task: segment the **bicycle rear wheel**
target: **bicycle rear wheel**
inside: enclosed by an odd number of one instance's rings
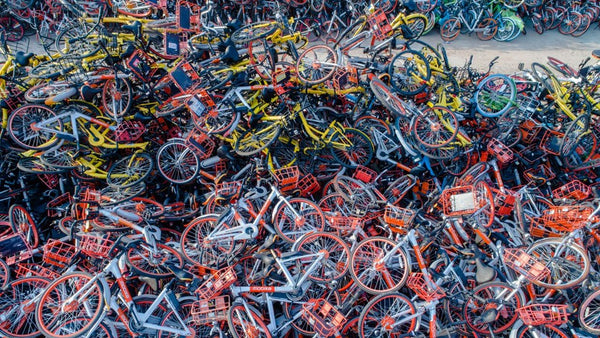
[[[9,209],[9,219],[10,225],[14,233],[22,233],[25,237],[25,239],[29,245],[32,249],[37,247],[39,243],[39,235],[37,227],[32,217],[28,211],[22,206],[13,203]]]
[[[458,121],[453,112],[444,107],[437,106],[424,110],[421,114],[416,117],[412,126],[415,137],[422,145],[428,148],[437,148],[445,146],[454,140],[458,132]]]
[[[176,184],[185,184],[191,182],[197,175],[200,169],[199,164],[199,160],[196,154],[186,145],[184,140],[178,139],[173,139],[162,145],[157,152],[157,166],[162,176],[170,182]]]
[[[279,204],[273,214],[273,218],[272,223],[274,224],[276,232],[280,235],[282,239],[290,243],[294,243],[298,239],[305,234],[309,232],[316,232],[323,231],[325,224],[325,218],[322,211],[317,204],[307,199],[299,198],[294,198],[285,203]]]
[[[452,41],[456,39],[460,33],[461,27],[460,21],[456,18],[448,18],[444,22],[440,28],[441,38],[447,42]]]
[[[328,283],[332,281],[341,279],[346,273],[348,269],[350,253],[348,247],[341,238],[334,234],[321,232],[316,232],[307,235],[299,239],[293,246],[292,251],[298,251],[302,253],[311,254],[324,253],[325,257],[321,260],[320,265],[308,278],[319,283]]]
[[[26,149],[41,150],[49,149],[59,142],[59,138],[52,132],[41,130],[35,126],[36,123],[51,119],[57,116],[55,112],[47,106],[30,104],[22,106],[12,112],[8,120],[7,128],[10,136],[17,145]],[[58,119],[50,125],[45,127],[61,133],[65,128],[61,119]]]
[[[483,116],[492,118],[500,116],[513,106],[516,102],[516,95],[517,91],[515,82],[507,76],[502,74],[494,74],[488,76],[480,82],[474,98],[477,110]]]
[[[188,224],[181,236],[181,251],[187,260],[193,264],[198,265],[205,266],[218,269],[234,251],[236,244],[234,240],[230,238],[225,238],[218,241],[206,241],[205,238],[216,228],[218,215],[208,214],[197,218]]]
[[[398,293],[393,293],[389,294],[384,294],[374,298],[365,306],[360,315],[358,326],[358,330],[360,337],[396,337],[408,334],[413,333],[417,322],[416,309],[414,304],[405,295]]]
[[[270,338],[272,337],[266,325],[258,311],[249,306],[247,310],[245,305],[239,302],[232,304],[228,311],[228,324],[230,332],[234,338]]]
[[[333,76],[337,67],[337,56],[334,50],[325,45],[318,45],[309,48],[300,55],[296,63],[296,70],[299,80],[308,84],[316,84],[324,82]]]
[[[424,91],[431,77],[431,70],[429,62],[425,56],[418,51],[409,49],[401,52],[394,57],[389,65],[388,72],[391,76],[390,83],[393,88],[400,94],[404,96],[412,96]]]
[[[3,312],[3,318],[0,322],[0,334],[10,337],[17,337],[21,338],[36,337],[40,335],[40,331],[36,325],[34,309],[36,305],[34,300],[50,283],[49,279],[33,276],[18,279],[9,283],[0,293],[0,306]]]
[[[587,296],[585,300],[581,304],[579,308],[578,315],[578,320],[582,328],[589,332],[593,334],[600,335],[600,290],[596,290]]]
[[[376,97],[380,102],[383,105],[392,113],[401,116],[408,116],[408,114],[403,106],[403,101],[395,95],[385,83],[378,78],[374,77],[370,82],[370,87]]]
[[[277,28],[278,23],[273,21],[259,21],[242,27],[231,34],[231,39],[234,43],[239,44],[245,43],[254,40],[264,38],[274,33]]]
[[[50,284],[42,294],[35,311],[36,321],[42,334],[48,337],[57,338],[73,338],[85,335],[101,317],[104,308],[103,291],[100,282],[88,284],[93,276],[87,273],[78,271],[61,276]],[[72,297],[79,292],[79,297]],[[73,322],[76,317],[77,321]]]
[[[122,118],[130,109],[133,103],[133,91],[132,86],[129,80],[125,78],[113,78],[115,79],[110,79],[105,82],[102,93],[102,98],[103,106],[105,109],[105,114],[114,119]]]
[[[179,253],[174,249],[168,246],[161,244],[156,244],[156,249],[154,249],[144,242],[138,242],[137,244],[129,248],[126,254],[126,261],[131,270],[137,274],[143,276],[158,279],[165,278],[173,276],[173,272],[168,267],[169,265],[173,265],[179,268],[183,267],[183,259]]]
[[[374,153],[374,147],[369,137],[361,131],[353,128],[346,128],[343,135],[338,135],[332,139],[331,153],[334,159],[343,166],[349,168],[355,168],[360,165],[366,166],[372,160]]]
[[[518,318],[516,310],[524,305],[521,295],[517,293],[510,298],[504,298],[514,289],[507,284],[499,282],[491,282],[480,285],[473,289],[473,293],[471,297],[467,299],[463,311],[463,315],[469,327],[478,333],[489,335],[491,331],[495,334],[508,330]]]

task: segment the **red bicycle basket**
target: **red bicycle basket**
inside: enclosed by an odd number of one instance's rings
[[[237,276],[233,267],[228,267],[217,271],[198,288],[195,292],[200,299],[209,300],[218,295],[224,290],[233,284],[237,280]]]
[[[313,329],[320,337],[329,337],[333,335],[341,329],[347,320],[344,315],[340,312],[332,305],[324,299],[311,299],[301,306],[303,307],[302,317]]]
[[[431,280],[427,283],[426,279],[422,273],[414,273],[409,276],[407,280],[406,285],[412,290],[421,298],[427,301],[431,301],[440,299],[446,296],[445,292]]]
[[[552,194],[557,198],[571,199],[580,200],[586,199],[591,193],[591,188],[587,185],[578,180],[574,180],[552,191]]]
[[[517,313],[525,325],[530,325],[534,326],[550,324],[560,326],[568,321],[568,305],[564,304],[532,304],[516,309]]]
[[[541,262],[521,249],[506,248],[503,257],[506,265],[517,272],[521,274],[531,281],[540,281],[546,279],[550,274],[550,270]]]
[[[229,296],[225,295],[223,296],[218,296],[211,299],[201,299],[193,303],[191,312],[194,322],[198,325],[204,325],[219,321],[223,321],[227,319],[227,315],[230,304]]]

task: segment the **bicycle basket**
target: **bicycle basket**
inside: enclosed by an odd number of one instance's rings
[[[506,164],[513,160],[514,154],[512,150],[504,144],[498,140],[494,138],[492,138],[487,145],[487,149],[489,153],[495,155],[498,163],[502,164]]]
[[[272,172],[278,187],[281,192],[285,192],[294,190],[297,188],[300,174],[298,166],[289,167],[277,169]]]
[[[494,196],[495,215],[502,216],[506,216],[511,215],[513,211],[516,198],[514,192],[505,189],[504,193],[500,189],[490,188]]]
[[[389,22],[386,13],[381,9],[377,9],[374,13],[370,14],[367,20],[371,28],[375,38],[378,40],[381,40],[387,36],[392,30],[391,26]]]
[[[69,210],[70,206],[71,206],[72,200],[71,196],[69,192],[68,192],[61,195],[47,203],[46,208],[47,206],[47,212],[49,217],[53,218],[58,216]]]
[[[552,170],[548,164],[540,164],[539,166],[528,169],[523,172],[525,179],[529,182],[543,181],[544,183],[556,177],[555,173]]]
[[[370,168],[360,165],[355,169],[355,171],[352,177],[361,181],[365,183],[371,183],[374,181],[377,176],[377,172],[374,170]]]
[[[438,300],[446,296],[445,292],[431,280],[429,280],[429,284],[426,280],[423,273],[413,273],[407,278],[406,286],[412,290],[418,296],[424,300],[429,301]]]
[[[304,197],[311,196],[316,193],[320,191],[321,188],[319,182],[313,174],[309,173],[309,174],[303,176],[298,182],[298,188],[300,192],[300,195]]]
[[[343,235],[345,234],[349,234],[357,228],[362,228],[364,224],[364,221],[362,217],[358,217],[335,215],[326,215],[326,219],[331,227],[331,228],[336,229],[339,233]]]
[[[383,217],[384,222],[388,224],[391,230],[395,232],[404,232],[412,223],[416,215],[415,211],[411,209],[402,208],[390,205],[386,205]]]
[[[567,322],[568,318],[568,305],[564,304],[532,304],[517,309],[516,311],[525,325],[531,325],[533,326],[550,324],[559,326]]]
[[[533,142],[539,133],[542,129],[540,123],[534,120],[526,120],[521,123],[519,127],[522,137],[521,139],[523,143],[529,144]]]
[[[232,182],[226,182],[217,184],[215,190],[215,195],[217,199],[226,201],[227,204],[234,200],[238,198],[240,194],[242,186],[242,181],[234,181]]]
[[[146,128],[142,122],[134,120],[130,120],[128,121],[124,121],[120,123],[115,131],[115,141],[118,142],[130,143],[139,140],[141,136],[146,132]]]
[[[344,315],[340,312],[331,304],[324,299],[311,299],[301,306],[303,310],[302,317],[314,330],[320,337],[329,337],[333,335],[341,329],[347,320]]]
[[[74,245],[57,240],[53,239],[49,239],[43,248],[43,259],[44,263],[50,264],[60,268],[64,268],[70,264],[76,252],[76,249]]]
[[[194,118],[204,118],[207,113],[211,113],[215,111],[215,103],[211,97],[203,88],[199,90],[194,92],[189,99],[185,101],[185,104],[192,113]]]
[[[152,67],[156,61],[146,53],[143,50],[137,49],[126,62],[127,67],[139,78],[144,81],[148,82],[156,70]]]
[[[556,155],[560,155],[560,148],[562,144],[564,136],[564,133],[559,132],[551,130],[547,130],[543,136],[540,144],[540,148],[549,154]]]
[[[227,319],[227,315],[230,304],[229,296],[225,295],[212,298],[213,299],[202,299],[193,303],[191,312],[194,322],[198,325],[204,325],[215,322],[223,321]]]
[[[571,232],[583,227],[588,223],[590,215],[594,211],[592,207],[578,205],[552,206],[542,212],[541,220],[545,226],[560,232]]]
[[[228,267],[217,271],[204,282],[195,292],[200,299],[209,300],[220,294],[224,290],[230,286],[237,280],[237,276],[233,267]]]
[[[459,216],[472,214],[484,207],[489,203],[493,205],[493,201],[489,200],[487,192],[488,193],[490,189],[487,184],[479,181],[476,185],[460,186],[444,190],[440,198],[443,208],[443,213],[447,216]]]
[[[358,73],[356,68],[351,66],[347,66],[345,67],[341,67],[337,68],[332,78],[332,82],[334,89],[338,90],[342,90],[349,86],[353,86],[358,84]]]
[[[43,266],[39,264],[31,263],[17,263],[15,271],[15,275],[16,279],[33,276],[37,277],[48,278],[49,280],[53,280],[59,277],[60,275],[59,273],[49,268]]]
[[[210,157],[213,152],[215,148],[215,143],[209,135],[194,127],[185,140],[186,145],[192,149],[196,154],[200,160]]]
[[[552,194],[556,197],[554,198],[581,200],[586,199],[591,193],[591,188],[582,182],[578,180],[574,180],[552,191]]]
[[[170,71],[169,75],[173,82],[178,87],[180,91],[184,92],[189,90],[196,86],[199,83],[200,77],[189,62],[182,60]]]
[[[6,108],[10,112],[21,106],[24,101],[24,92],[16,87],[7,83],[5,88],[0,88],[0,108]]]
[[[107,235],[106,237],[96,234],[91,233],[89,234],[83,234],[79,236],[78,247],[81,252],[86,255],[95,258],[107,258],[110,250],[114,243]]]
[[[503,256],[505,264],[512,269],[526,278],[531,281],[540,281],[546,279],[550,274],[550,270],[541,262],[521,249],[506,248]]]
[[[54,174],[41,174],[37,175],[38,179],[47,187],[50,189],[53,189],[57,187],[60,179],[58,175]]]

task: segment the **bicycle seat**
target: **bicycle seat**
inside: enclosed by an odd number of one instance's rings
[[[174,265],[172,265],[167,263],[165,264],[168,270],[172,272],[177,279],[186,282],[191,281],[194,279],[194,275],[187,271]]]
[[[133,33],[136,38],[139,38],[141,35],[141,27],[142,25],[140,21],[135,21],[133,24],[129,25],[123,25],[122,28],[126,30],[128,30]]]
[[[133,44],[129,44],[124,52],[120,54],[119,58],[122,59],[127,59],[135,52],[135,48]]]
[[[600,59],[600,49],[596,49],[598,50],[593,50],[592,52],[592,56],[598,59]]]
[[[233,64],[239,61],[240,57],[238,51],[235,47],[230,45],[225,50],[225,51],[221,57],[221,59],[224,63],[229,64]]]
[[[26,54],[22,51],[18,51],[15,56],[15,60],[17,63],[18,64],[23,67],[28,65],[30,60],[35,54],[33,53],[28,53]]]
[[[93,88],[87,85],[85,85],[81,87],[80,92],[81,96],[83,97],[85,101],[91,101],[95,96],[103,91],[103,88]]]
[[[487,265],[482,262],[481,259],[477,258],[476,261],[476,280],[478,284],[486,283],[487,282],[491,281],[495,278],[496,274],[496,272],[494,269]]]

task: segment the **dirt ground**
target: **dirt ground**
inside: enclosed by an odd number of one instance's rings
[[[532,62],[545,63],[548,56],[552,56],[566,63],[575,68],[586,58],[591,55],[592,50],[600,48],[600,31],[596,22],[584,35],[578,38],[562,35],[556,30],[548,31],[541,35],[537,34],[530,25],[526,25],[527,35],[522,34],[511,42],[485,41],[479,40],[475,34],[471,35],[462,34],[454,41],[445,43],[441,40],[438,27],[421,39],[435,47],[438,43],[444,43],[451,65],[461,66],[473,54],[473,65],[480,70],[486,70],[490,61],[497,56],[501,57],[491,71],[501,73],[511,73],[517,71],[519,63],[524,63],[527,69]],[[591,62],[599,61],[592,58]]]

